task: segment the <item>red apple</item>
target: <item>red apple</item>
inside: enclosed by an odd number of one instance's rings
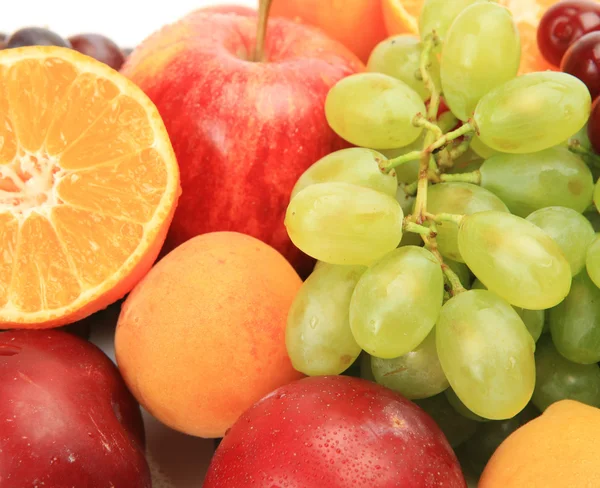
[[[151,488],[149,468],[144,456],[144,431],[139,406],[128,391],[114,364],[95,346],[71,334],[59,331],[21,331],[0,332],[0,459],[0,487],[5,488],[85,488]]]
[[[136,49],[121,71],[142,88],[156,105],[165,123],[180,165],[183,193],[168,236],[165,250],[170,250],[196,235],[213,231],[236,231],[256,237],[276,248],[305,276],[310,270],[313,261],[292,245],[283,223],[292,188],[301,174],[322,156],[347,145],[328,127],[324,111],[324,102],[330,87],[343,77],[364,69],[360,61],[345,47],[313,28],[280,18],[269,20],[265,49],[266,62],[252,61],[256,37],[257,18],[253,16],[226,15],[196,11],[152,36]]]
[[[217,450],[209,468],[203,488],[269,488],[273,487],[302,488],[314,487],[343,488],[367,487],[372,488],[466,488],[466,484],[456,457],[444,435],[431,418],[413,403],[395,393],[372,382],[346,376],[306,378],[280,388],[257,403],[242,415],[226,435]]]

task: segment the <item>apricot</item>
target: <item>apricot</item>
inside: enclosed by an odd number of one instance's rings
[[[184,433],[206,438],[222,437],[243,412],[262,397],[281,386],[303,376],[292,368],[285,344],[285,329],[288,310],[301,284],[301,280],[290,264],[275,249],[252,237],[235,232],[216,232],[195,237],[174,250],[155,265],[124,302],[118,322],[115,338],[116,359],[122,375],[133,394],[144,407],[163,423]]]
[[[380,0],[273,0],[271,11],[271,16],[279,16],[303,22],[318,27],[324,31],[331,37],[339,41],[356,54],[363,62],[367,61],[372,50],[378,43],[387,37],[387,33],[384,20],[383,11]]]

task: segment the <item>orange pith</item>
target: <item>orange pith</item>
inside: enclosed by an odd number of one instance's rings
[[[179,194],[179,175],[176,161],[165,128],[155,107],[134,84],[102,64],[67,48],[37,47],[0,51],[0,327],[53,327],[78,320],[106,306],[125,295],[147,271],[159,252]]]

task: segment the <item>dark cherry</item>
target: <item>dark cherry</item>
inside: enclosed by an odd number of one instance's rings
[[[129,57],[133,51],[133,48],[126,48],[122,49],[123,55],[124,53],[125,58]]]
[[[539,49],[547,61],[558,67],[561,63],[564,54],[571,45],[584,35],[595,30],[600,30],[600,3],[590,0],[563,0],[548,9],[542,18],[538,27],[537,38]]]
[[[587,34],[582,37],[568,49],[563,58],[561,65],[561,70],[575,76],[585,83],[588,88],[593,99],[596,99],[600,93],[600,31],[596,31]]]
[[[594,150],[597,154],[600,154],[600,97],[597,98],[592,107],[591,113],[588,122],[588,136]]]
[[[5,46],[5,42],[7,37],[6,34],[0,32],[0,50],[4,48]]]
[[[100,34],[87,33],[89,34],[81,34],[68,38],[74,49],[80,52],[106,64],[116,70],[120,69],[125,59],[124,55],[120,48],[110,39]]]
[[[29,27],[16,30],[6,41],[6,48],[14,48],[28,46],[57,46],[70,48],[71,44],[66,40],[57,34],[47,29],[38,27]]]

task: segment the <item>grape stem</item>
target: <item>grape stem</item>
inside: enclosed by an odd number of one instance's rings
[[[430,93],[430,97],[427,117],[430,122],[435,122],[437,119],[441,97],[436,87],[430,72],[432,61],[433,51],[438,45],[440,41],[438,36],[434,30],[429,34],[425,38],[420,59],[420,71],[421,77],[426,89]]]
[[[469,133],[463,136],[463,140],[457,144],[454,145],[449,151],[449,153],[451,160],[457,159],[467,152],[470,147],[471,142],[474,134],[473,133]]]
[[[460,225],[465,216],[456,214],[442,213],[436,214],[426,213],[426,218],[430,221],[441,224],[445,222],[451,222],[457,224],[455,225]]]
[[[582,158],[587,164],[592,165],[598,168],[600,167],[600,156],[597,155],[592,151],[581,146],[580,141],[574,141],[569,144],[569,150],[575,154],[582,156]]]
[[[265,44],[267,27],[270,8],[271,8],[272,0],[260,0],[259,3],[258,19],[256,41],[255,48],[252,61],[257,62],[263,62],[265,59]]]
[[[419,159],[418,180],[405,188],[406,193],[412,195],[416,190],[416,200],[413,214],[405,218],[403,225],[403,229],[420,235],[426,247],[436,258],[439,262],[447,283],[446,291],[451,297],[465,290],[457,276],[445,262],[438,248],[436,239],[437,233],[437,224],[451,219],[444,214],[440,216],[433,216],[427,212],[427,201],[429,180],[440,181],[440,171],[433,152],[459,138],[474,131],[473,124],[467,123],[452,132],[446,132],[438,124],[438,114],[441,98],[430,72],[434,47],[440,42],[435,32],[426,37],[420,61],[420,72],[424,83],[430,94],[430,98],[427,117],[419,114],[413,119],[413,125],[420,127],[427,131],[424,140],[423,149],[403,155],[389,161],[386,167],[388,171],[402,164]],[[444,129],[451,130],[459,121],[451,114],[444,118]],[[444,150],[440,160],[445,165],[449,167],[453,164],[451,151]],[[452,216],[453,222],[459,222],[460,216]],[[422,225],[427,221],[429,226]]]
[[[475,129],[470,120],[461,126],[461,127],[453,131],[447,133],[437,140],[426,149],[426,151],[432,152],[442,147],[455,140],[468,134],[475,134]]]
[[[405,218],[403,225],[403,229],[405,232],[409,232],[418,234],[422,236],[435,237],[436,235],[431,228],[421,225],[415,223]]]
[[[423,241],[428,249],[436,258],[439,262],[447,284],[446,291],[449,295],[451,297],[463,292],[466,291],[456,274],[445,262],[438,248],[436,238],[422,235]],[[432,232],[437,235],[437,227],[435,221],[430,222]]]
[[[444,174],[440,175],[440,180],[443,182],[462,182],[471,183],[477,185],[481,185],[481,172],[478,170],[471,172],[467,173],[451,174]]]
[[[418,224],[422,224],[424,220],[424,216],[427,206],[427,194],[429,179],[429,165],[433,151],[466,134],[474,131],[473,127],[470,123],[466,123],[458,129],[444,135],[435,142],[429,145],[430,137],[434,132],[429,132],[425,139],[426,148],[421,152],[418,178],[417,193],[413,220]],[[394,163],[392,159],[388,168]]]
[[[425,163],[428,167],[429,161],[429,156],[436,150],[448,144],[457,139],[466,135],[472,135],[475,131],[474,127],[469,123],[466,123],[459,128],[451,132],[444,134],[432,142],[428,142],[426,136],[426,143],[423,150],[415,150],[388,161],[385,170],[388,171],[408,162],[418,159],[422,160],[425,159]],[[430,134],[437,135],[440,130],[438,125],[434,133],[431,129]],[[418,124],[429,124],[429,122],[423,122],[420,118]]]
[[[412,122],[414,126],[423,128],[430,131],[434,134],[436,140],[444,136],[444,134],[440,128],[436,123],[430,121],[421,114],[420,113],[415,116]]]
[[[417,191],[418,185],[418,180],[417,180],[405,186],[405,192],[406,194],[411,196],[415,196]]]
[[[415,150],[388,161],[388,163],[384,169],[389,172],[391,170],[401,165],[415,160],[420,159],[421,155],[422,155],[423,151],[419,150]]]

